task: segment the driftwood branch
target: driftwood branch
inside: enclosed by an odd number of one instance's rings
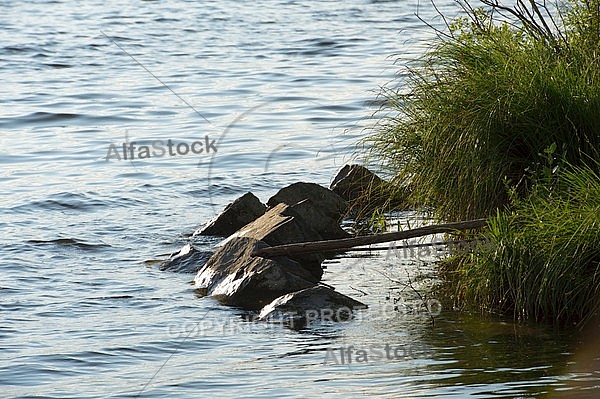
[[[253,252],[251,256],[257,256],[269,258],[279,256],[291,255],[307,253],[327,252],[338,251],[342,252],[358,246],[395,241],[424,236],[427,235],[460,231],[483,227],[486,225],[486,219],[478,219],[474,220],[426,226],[414,229],[396,232],[376,234],[374,235],[351,238],[319,241],[287,244],[259,249]]]
[[[388,251],[391,249],[397,250],[400,249],[409,249],[416,248],[433,247],[442,245],[451,246],[457,246],[461,244],[465,244],[475,242],[487,242],[486,238],[473,238],[475,239],[453,240],[427,243],[395,245],[382,247],[356,247],[348,248],[347,251],[356,252],[367,252]],[[336,250],[330,250],[333,252],[339,252]],[[330,252],[330,251],[321,251],[324,252]]]

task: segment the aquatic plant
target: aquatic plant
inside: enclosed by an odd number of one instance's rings
[[[425,210],[438,220],[455,221],[487,217],[492,247],[448,259],[441,266],[445,290],[458,306],[512,314],[518,319],[585,322],[600,309],[600,177],[600,0],[569,0],[560,7],[548,8],[545,3],[517,0],[514,7],[505,6],[497,0],[481,0],[482,8],[472,8],[468,3],[460,2],[465,15],[446,23],[447,30],[437,30],[437,38],[425,55],[410,66],[408,80],[383,92],[386,99],[385,116],[367,141],[371,147],[370,158],[391,175],[396,186],[406,187],[406,202],[415,208]]]
[[[529,8],[519,1],[520,8],[512,9],[504,7],[492,0],[483,0],[485,7],[475,9],[462,2],[465,16],[447,23],[447,31],[438,31],[438,37],[426,54],[411,65],[408,81],[402,80],[400,86],[384,90],[386,116],[367,140],[372,149],[370,156],[393,176],[396,184],[409,187],[408,202],[414,206],[431,208],[437,218],[454,221],[472,219],[492,215],[510,202],[509,192],[516,190],[521,196],[529,192],[544,158],[543,150],[555,144],[557,156],[577,166],[584,153],[598,159],[600,144],[600,17],[599,0],[573,0],[562,10],[549,10],[533,2]]]
[[[600,180],[597,163],[593,168],[587,166],[566,168],[556,174],[553,183],[539,184],[525,200],[515,200],[511,211],[499,212],[489,219],[489,239],[491,244],[456,261],[448,260],[442,265],[446,279],[453,288],[455,304],[490,311],[513,313],[516,319],[523,320],[528,319],[558,322],[585,322],[600,310]]]

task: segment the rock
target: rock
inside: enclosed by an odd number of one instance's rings
[[[332,219],[339,223],[345,214],[348,205],[346,201],[334,192],[326,188],[314,183],[310,183],[298,182],[286,187],[281,190],[268,200],[267,205],[273,207],[281,202],[290,205],[294,205],[308,198],[313,204],[317,206],[321,213],[327,217]]]
[[[251,257],[251,253],[256,249],[268,246],[265,242],[249,237],[240,237],[232,236],[221,246],[198,273],[194,280],[196,287],[202,289],[206,295],[218,298],[222,303],[251,310],[257,310],[274,299],[287,293],[307,288],[314,285],[310,280],[313,276],[298,263],[286,257],[280,257],[273,259],[257,257]]]
[[[225,240],[215,254],[207,261],[205,266],[198,272],[194,284],[206,290],[207,295],[218,297],[225,303],[252,309],[265,304],[282,295],[312,286],[321,280],[323,271],[321,265],[323,258],[320,254],[304,254],[291,257],[278,257],[271,259],[250,256],[255,248],[300,242],[321,240],[322,236],[307,223],[303,216],[319,216],[319,212],[309,199],[292,206],[282,203],[277,204],[256,220],[244,226]],[[321,230],[326,231],[324,221],[320,220]],[[338,228],[337,222],[328,219]],[[328,226],[328,230],[335,231],[334,227]]]
[[[321,263],[324,258],[322,254],[305,254],[272,258],[252,257],[251,254],[257,249],[271,246],[344,237],[348,236],[338,224],[345,211],[346,202],[336,194],[326,188],[310,183],[297,183],[283,189],[268,201],[270,208],[261,216],[240,228],[226,239],[198,272],[194,280],[195,284],[203,294],[218,298],[222,303],[255,311],[259,310],[277,298],[312,287],[320,281],[323,272]],[[318,294],[313,302],[302,296],[313,292],[308,290],[305,294],[297,294],[297,301],[305,300],[305,306],[334,307],[337,312],[345,303],[350,308],[364,305],[332,290],[325,292],[319,289],[313,293]],[[335,319],[344,317],[342,311],[331,316]]]
[[[264,215],[242,228],[230,237],[247,237],[262,241],[271,246],[300,242],[321,240],[322,236],[319,234],[299,216],[299,213],[290,210],[291,206],[281,203],[268,210]],[[322,270],[321,263],[324,258],[318,254],[301,254],[291,258],[300,263],[302,267],[309,271],[312,275],[311,281],[318,282],[322,276]]]
[[[341,228],[338,220],[328,216],[323,213],[320,207],[308,198],[295,204],[283,211],[283,215],[289,215],[303,220],[306,225],[309,226],[319,234],[325,240],[334,239],[348,238],[352,236]]]
[[[173,254],[166,260],[160,264],[159,269],[162,271],[168,271],[182,273],[196,273],[206,262],[214,252],[199,250],[190,244],[186,244],[179,252]]]
[[[351,202],[360,198],[374,189],[378,189],[388,183],[372,172],[363,166],[356,164],[345,165],[338,173],[331,184],[330,189],[344,199]]]
[[[288,325],[294,328],[301,328],[315,321],[326,322],[336,322],[348,320],[352,318],[354,310],[363,309],[367,309],[366,305],[349,297],[337,292],[330,288],[323,286],[314,286],[299,291],[290,293],[277,298],[263,308],[259,315],[259,320],[281,323]]]
[[[245,225],[255,220],[261,216],[266,212],[266,206],[253,194],[248,192],[231,203],[215,218],[209,222],[204,228],[194,233],[194,235],[210,235],[227,237],[235,232]]]
[[[406,204],[407,192],[406,188],[396,186],[384,180],[361,165],[354,164],[352,165],[345,165],[338,173],[330,186],[332,191],[338,194],[350,204],[348,214],[354,216],[356,220],[365,219],[369,219],[374,211],[387,212],[400,209],[406,209]]]

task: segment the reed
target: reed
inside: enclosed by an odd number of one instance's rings
[[[458,306],[512,314],[518,319],[585,322],[600,309],[600,0],[570,0],[560,8],[550,9],[539,3],[517,0],[514,7],[506,7],[495,0],[482,0],[482,8],[473,8],[462,2],[465,16],[447,23],[447,31],[438,31],[437,39],[426,54],[411,65],[408,80],[384,91],[386,99],[385,115],[367,143],[370,147],[370,158],[391,175],[396,186],[405,187],[406,203],[414,208],[425,210],[438,220],[453,221],[488,218],[489,238],[493,245],[468,254],[447,259],[441,266],[445,290]]]
[[[596,166],[575,166],[558,172],[552,184],[537,186],[526,199],[516,201],[510,212],[499,212],[488,220],[490,245],[461,258],[449,259],[442,265],[448,285],[452,286],[456,305],[488,311],[512,313],[517,320],[549,321],[558,323],[571,322],[584,323],[600,310],[600,178]]]
[[[575,1],[564,11],[553,13],[560,15],[560,26],[556,21],[541,23],[536,20],[529,22],[540,30],[543,25],[557,26],[558,32],[542,34],[509,14],[492,6],[486,1],[488,8],[473,9],[463,4],[467,15],[449,23],[447,32],[438,32],[438,39],[424,56],[412,64],[408,79],[401,86],[384,90],[386,102],[385,114],[375,133],[367,139],[373,159],[385,170],[392,174],[397,185],[408,187],[408,204],[433,210],[438,219],[454,221],[486,217],[510,203],[509,192],[516,191],[522,196],[528,193],[546,156],[543,150],[555,145],[557,157],[577,166],[584,154],[599,159],[600,133],[600,14],[598,0],[589,2]]]

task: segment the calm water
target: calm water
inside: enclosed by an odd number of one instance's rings
[[[458,314],[443,303],[433,324],[422,308],[410,309],[418,301],[409,284],[418,288],[434,271],[429,263],[413,259],[385,258],[385,252],[362,258],[342,258],[328,262],[325,281],[371,306],[349,323],[316,326],[300,331],[244,321],[240,312],[196,296],[190,282],[194,275],[159,272],[157,262],[189,241],[189,234],[239,195],[252,189],[264,202],[282,186],[301,180],[328,185],[336,171],[349,159],[377,107],[376,94],[403,66],[393,60],[418,55],[430,34],[414,12],[437,25],[431,5],[411,1],[261,1],[244,3],[229,1],[174,1],[0,2],[0,258],[0,398],[55,398],[340,397],[531,397],[550,392],[552,397],[595,397],[594,391],[578,389],[598,385],[597,344],[571,331],[558,331],[542,326],[516,326],[511,323]],[[337,364],[326,355],[350,345],[356,350],[385,345],[395,348],[422,345],[429,354]],[[123,142],[150,147],[156,139],[165,142],[165,156],[118,160],[111,147],[121,150]],[[168,156],[168,139],[182,146],[216,141],[208,153]],[[200,248],[210,248],[214,240],[194,241]],[[452,11],[449,0],[440,9]]]

